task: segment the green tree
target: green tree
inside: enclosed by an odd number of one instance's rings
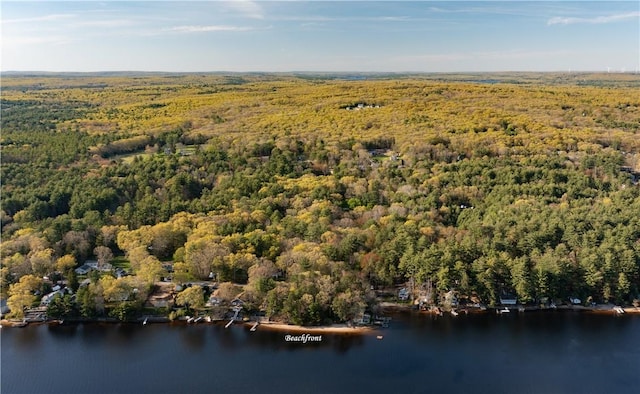
[[[52,318],[59,319],[75,316],[76,312],[76,307],[74,302],[69,294],[62,295],[58,294],[51,301],[47,307],[47,316]]]
[[[366,305],[362,300],[360,295],[349,290],[348,290],[337,295],[333,300],[331,307],[334,314],[341,321],[350,321],[363,313],[365,309]]]
[[[57,271],[62,273],[66,273],[75,268],[77,264],[77,262],[75,258],[72,254],[67,254],[57,259],[55,265]]]
[[[123,301],[118,303],[113,307],[109,310],[109,315],[121,321],[129,321],[134,318],[139,311],[140,311],[141,303],[136,301]]]
[[[24,317],[24,311],[35,303],[36,299],[34,292],[42,285],[42,280],[34,275],[26,275],[21,277],[18,283],[10,285],[9,290],[9,297],[7,300],[7,304],[13,315],[19,318]]]
[[[177,305],[185,306],[189,310],[195,310],[200,309],[204,307],[204,291],[202,287],[197,285],[195,285],[185,289],[177,295],[176,300]]]
[[[142,279],[145,283],[152,284],[158,281],[160,277],[165,275],[166,272],[161,263],[155,256],[149,256],[141,262],[140,267],[137,272],[137,276]]]

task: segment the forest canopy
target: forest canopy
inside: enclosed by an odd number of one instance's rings
[[[14,308],[26,309],[40,300],[33,294],[48,291],[46,278],[58,277],[78,291],[74,301],[56,300],[59,314],[129,316],[171,267],[173,282],[212,280],[226,285],[222,294],[241,295],[248,307],[300,325],[349,320],[376,306],[375,290],[408,284],[415,299],[427,287],[433,290],[432,303],[451,291],[495,305],[503,294],[515,295],[522,304],[572,298],[629,304],[640,297],[640,108],[638,75],[542,74],[479,76],[444,75],[378,76],[355,80],[327,76],[189,74],[185,75],[97,76],[2,76],[2,196],[0,216],[2,228],[2,298],[9,297]],[[75,270],[89,260],[126,267],[134,275],[122,278],[105,271],[79,290]],[[194,288],[179,298],[185,308],[199,307],[206,290]]]

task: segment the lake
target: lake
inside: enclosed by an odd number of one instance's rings
[[[118,324],[41,325],[22,328],[3,328],[1,334],[1,394],[93,393],[452,393],[637,393],[640,386],[640,316],[617,316],[555,311],[502,315],[470,315],[435,317],[414,313],[393,313],[390,327],[371,335],[323,335],[320,342],[285,342],[286,333],[258,329],[252,333],[247,326],[235,325],[226,330],[223,325],[150,324],[146,325]]]

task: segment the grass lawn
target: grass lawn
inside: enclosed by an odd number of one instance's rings
[[[131,265],[129,261],[123,256],[115,256],[111,263],[112,264],[114,268],[121,268],[127,271],[131,271]]]

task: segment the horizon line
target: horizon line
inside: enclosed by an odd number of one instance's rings
[[[379,70],[360,71],[356,70],[290,70],[285,71],[251,70],[236,71],[228,70],[209,70],[187,71],[144,70],[126,70],[97,70],[87,71],[69,70],[59,71],[37,70],[0,70],[0,74],[87,74],[132,73],[161,74],[203,74],[222,73],[245,74],[310,74],[314,73],[325,74],[446,74],[469,73],[479,74],[496,73],[559,73],[574,74],[587,73],[632,74],[638,74],[640,70],[576,70],[572,69],[566,70],[472,70],[444,71],[423,71],[411,70],[401,71]]]

